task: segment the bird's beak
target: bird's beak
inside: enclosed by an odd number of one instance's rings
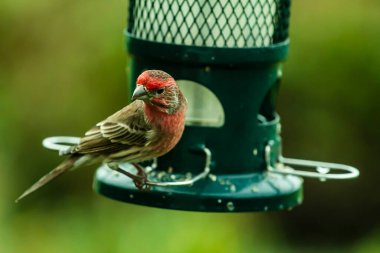
[[[132,101],[139,100],[146,100],[150,97],[148,97],[148,93],[144,86],[142,85],[137,85],[133,93],[132,97]]]

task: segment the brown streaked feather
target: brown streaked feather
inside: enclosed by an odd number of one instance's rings
[[[19,197],[16,199],[16,203],[17,202],[28,195],[37,190],[57,177],[73,168],[73,167],[75,163],[81,156],[71,156],[60,164],[57,167],[41,178],[29,188]]]
[[[93,154],[106,155],[134,147],[139,147],[139,150],[148,143],[149,133],[152,128],[145,118],[144,113],[144,105],[142,101],[136,101],[112,115],[105,120],[99,123],[93,128],[88,131],[74,150],[75,153],[86,154]]]
[[[132,145],[142,146],[145,145],[146,141],[146,131],[137,130],[133,128],[133,126],[129,127],[131,126],[121,123],[105,122],[100,126],[100,130],[103,137],[107,138],[112,142],[119,142],[123,144]]]

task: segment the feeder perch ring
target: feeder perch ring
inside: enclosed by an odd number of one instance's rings
[[[80,140],[80,138],[79,137],[65,136],[54,136],[52,137],[48,137],[43,140],[42,144],[46,149],[58,151],[60,155],[64,154],[64,153],[74,145],[75,145],[79,144]]]
[[[279,156],[278,163],[273,167],[270,162],[271,152],[271,146],[269,143],[265,148],[265,159],[267,166],[267,170],[271,172],[276,173],[312,178],[316,178],[322,181],[329,179],[350,179],[355,178],[359,176],[359,170],[351,166],[341,164],[300,159],[290,158],[286,158],[281,155]],[[297,170],[287,165],[303,167],[315,168],[316,172],[303,170]],[[342,173],[329,173],[332,171],[338,171]]]
[[[190,186],[201,179],[205,178],[209,173],[210,171],[210,167],[212,155],[211,151],[206,147],[201,148],[205,154],[206,157],[205,166],[202,172],[192,178],[181,181],[162,182],[152,181],[148,180],[145,184],[152,186],[160,186],[164,187],[177,186]]]
[[[179,181],[174,181],[162,182],[147,180],[144,184],[151,186],[169,187],[172,186],[190,186],[199,180],[205,178],[209,174],[210,170],[210,166],[212,159],[212,154],[210,150],[206,147],[201,147],[202,151],[206,156],[204,168],[202,172],[191,178]],[[77,145],[80,141],[80,137],[64,136],[55,136],[51,137],[48,137],[43,140],[42,145],[46,148],[52,150],[58,151],[60,155],[65,154],[67,150],[71,148],[73,145]],[[147,166],[145,169],[148,174],[155,170],[157,166],[157,159],[155,158],[150,166]],[[119,168],[124,169],[120,166],[119,164]]]

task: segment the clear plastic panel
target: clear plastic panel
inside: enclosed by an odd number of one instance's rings
[[[204,86],[200,84],[193,81],[187,80],[177,80],[177,83],[186,97],[188,101],[188,110],[186,116],[186,126],[219,127],[223,126],[225,121],[225,116],[223,107],[221,103],[215,94],[210,90]]]

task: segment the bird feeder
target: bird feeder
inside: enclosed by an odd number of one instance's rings
[[[282,71],[281,63],[287,56],[289,43],[288,35],[290,12],[290,0],[165,0],[158,1],[141,0],[130,0],[128,26],[124,34],[129,54],[129,81],[132,89],[138,75],[146,69],[162,69],[173,76],[188,100],[189,108],[186,118],[186,126],[182,139],[172,151],[152,162],[145,164],[149,179],[146,183],[151,187],[150,191],[139,191],[130,179],[104,166],[98,169],[95,178],[95,190],[102,195],[125,202],[164,208],[196,211],[229,212],[279,210],[292,208],[302,202],[302,177],[314,177],[322,179],[343,179],[359,176],[355,168],[345,165],[285,158],[281,154],[280,120],[275,108]],[[311,167],[316,170],[295,170],[296,166]],[[132,170],[131,164],[120,164],[123,169]]]

